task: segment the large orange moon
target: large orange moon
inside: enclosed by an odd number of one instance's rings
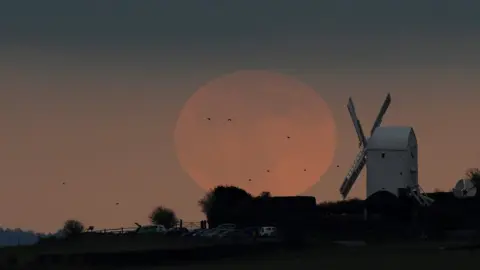
[[[268,191],[277,196],[298,195],[314,185],[327,170],[331,164],[336,146],[336,129],[332,114],[326,102],[312,88],[292,77],[269,71],[251,71],[247,70],[233,73],[213,80],[198,89],[187,101],[181,111],[175,127],[174,136],[176,152],[181,166],[203,189],[208,190],[219,185],[232,185],[244,189],[253,195]]]

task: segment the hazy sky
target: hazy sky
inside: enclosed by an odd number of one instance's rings
[[[357,152],[357,139],[345,106],[349,95],[353,96],[360,119],[368,131],[387,92],[391,92],[393,101],[383,124],[414,125],[419,142],[420,184],[427,190],[452,188],[467,168],[479,165],[480,151],[477,138],[480,131],[477,121],[479,93],[480,43],[480,1],[455,0],[407,1],[309,1],[278,0],[210,1],[203,0],[149,1],[22,1],[0,3],[0,124],[0,174],[2,185],[0,192],[0,222],[3,226],[50,231],[57,230],[66,218],[76,218],[98,227],[130,226],[135,222],[145,223],[152,207],[162,204],[172,208],[186,221],[199,221],[202,217],[196,202],[204,193],[179,166],[173,147],[173,130],[180,108],[194,91],[213,78],[242,69],[268,69],[292,75],[313,87],[329,104],[336,121],[338,137],[337,149],[332,167],[308,193],[320,200],[339,199],[338,189]],[[362,179],[352,190],[351,196],[362,196],[366,190]]]

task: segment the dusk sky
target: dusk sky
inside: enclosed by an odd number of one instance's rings
[[[180,0],[148,1],[31,1],[6,1],[0,4],[0,117],[0,226],[55,232],[66,219],[74,218],[99,228],[130,227],[136,222],[146,223],[148,215],[155,206],[164,205],[173,209],[186,221],[198,221],[203,218],[196,201],[205,193],[181,167],[175,153],[173,136],[176,122],[183,105],[194,92],[212,79],[240,70],[268,70],[290,75],[313,88],[328,104],[335,120],[337,141],[332,165],[316,184],[304,194],[315,195],[318,201],[340,199],[338,189],[358,150],[357,138],[345,105],[351,95],[365,131],[369,130],[387,93],[392,94],[392,103],[384,119],[384,125],[412,125],[419,141],[419,182],[426,191],[451,189],[467,168],[480,166],[478,111],[480,72],[480,2],[463,0],[387,1],[252,0],[234,1]],[[364,197],[365,183],[363,175],[351,191],[350,196]]]

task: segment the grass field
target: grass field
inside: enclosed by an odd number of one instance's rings
[[[32,246],[24,246],[0,248],[0,270],[7,264],[12,264],[12,259],[16,260],[18,265],[26,265],[42,256],[57,255],[66,256],[78,254],[79,255],[87,253],[102,254],[123,253],[149,251],[162,252],[162,250],[169,251],[177,251],[197,249],[207,247],[211,247],[219,245],[231,245],[236,243],[220,239],[203,238],[175,237],[164,236],[157,234],[133,235],[105,235],[93,234],[91,235],[83,235],[76,239],[48,241]],[[246,244],[252,241],[247,239]]]
[[[179,269],[178,270],[196,269],[203,270],[230,269],[235,270],[255,268],[259,269],[315,269],[330,270],[365,269],[386,269],[391,270],[400,269],[405,270],[410,268],[415,269],[447,269],[451,270],[456,269],[474,269],[479,259],[480,251],[450,251],[440,250],[435,246],[426,246],[420,247],[406,245],[400,246],[391,245],[393,246],[380,245],[376,246],[351,248],[344,247],[340,248],[335,248],[319,247],[301,251],[281,250],[271,254],[265,254],[262,256],[256,256],[236,258],[231,258],[223,260],[188,266],[177,266],[142,268],[126,268],[130,270]]]
[[[160,235],[132,235],[128,236],[108,235],[85,235],[78,239],[73,239],[70,241],[57,241],[47,242],[31,246],[18,246],[0,248],[0,269],[13,260],[16,260],[18,265],[24,265],[34,260],[39,256],[43,254],[79,254],[88,252],[92,253],[115,252],[159,249],[178,250],[196,247],[211,246],[217,243],[205,238],[173,238]]]
[[[118,235],[99,235],[94,234],[90,235],[84,235],[77,239],[72,239],[72,241],[60,241],[50,245],[46,244],[42,249],[44,253],[56,253],[60,252],[65,253],[102,252],[122,251],[139,250],[162,249],[182,249],[200,246],[208,246],[216,243],[213,239],[203,238],[175,237],[170,237],[158,234]]]
[[[101,270],[120,269],[133,270],[176,269],[180,270],[195,269],[204,270],[227,269],[246,269],[252,267],[261,267],[265,269],[281,268],[286,269],[295,269],[302,267],[328,269],[344,269],[364,267],[387,269],[404,269],[420,267],[424,269],[448,269],[475,268],[480,254],[480,250],[473,250],[449,251],[439,249],[442,243],[424,242],[413,243],[379,244],[357,247],[343,247],[327,243],[318,243],[314,246],[306,249],[300,250],[281,249],[265,253],[242,255],[238,257],[212,261],[194,262],[172,266],[143,267],[137,266],[114,267],[102,266],[98,267],[86,266],[72,266],[66,265],[48,266],[48,270],[74,270],[78,269]],[[69,246],[44,248],[40,246],[26,247],[16,247],[4,249],[0,249],[0,259],[5,259],[9,255],[15,254],[21,262],[25,263],[32,260],[40,253],[58,251],[62,250],[66,252],[83,252],[86,248],[90,252],[92,247],[80,241],[74,244],[70,243]],[[135,238],[138,242],[134,245],[125,238],[121,239],[117,237],[109,239],[109,241],[96,241],[97,252],[114,247],[121,249],[132,249],[133,245],[139,248],[140,243],[147,244],[142,247],[166,246],[174,244],[178,248],[186,248],[194,243],[181,242],[173,243],[179,239],[157,241],[161,239],[147,239]],[[13,269],[31,269],[32,265],[27,268],[23,268],[11,268]],[[122,248],[122,240],[125,246]],[[39,270],[43,268],[34,268]]]
[[[212,270],[229,269],[233,270],[256,269],[312,269],[333,270],[372,269],[404,270],[409,269],[433,269],[438,270],[471,269],[475,268],[480,254],[480,251],[444,251],[430,247],[396,246],[381,246],[350,248],[331,248],[319,247],[300,251],[280,250],[270,254],[263,254],[226,259],[185,265],[146,267],[126,267],[120,269],[131,270],[157,270],[161,269],[170,270]],[[76,270],[102,270],[119,269],[106,267],[98,268],[84,267],[74,268],[59,267],[50,269],[55,270],[71,269]]]

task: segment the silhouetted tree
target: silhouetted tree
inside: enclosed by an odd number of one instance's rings
[[[212,189],[204,195],[205,196],[198,201],[198,206],[200,206],[202,212],[208,217],[209,214],[211,214],[212,209],[214,205],[215,198],[214,193],[215,189]]]
[[[168,229],[174,227],[178,222],[177,216],[176,215],[174,211],[168,208],[161,206],[159,206],[154,209],[150,215],[149,218],[152,224],[166,226],[164,227]]]
[[[253,198],[251,194],[240,188],[233,186],[218,186],[206,193],[204,197],[198,201],[198,205],[200,206],[202,211],[206,216],[210,227],[214,227],[224,223],[241,223],[245,218],[245,212]]]
[[[84,227],[83,223],[77,220],[71,219],[66,221],[65,222],[63,228],[64,229],[62,229],[65,236],[68,237],[76,236],[80,234],[84,231]]]

